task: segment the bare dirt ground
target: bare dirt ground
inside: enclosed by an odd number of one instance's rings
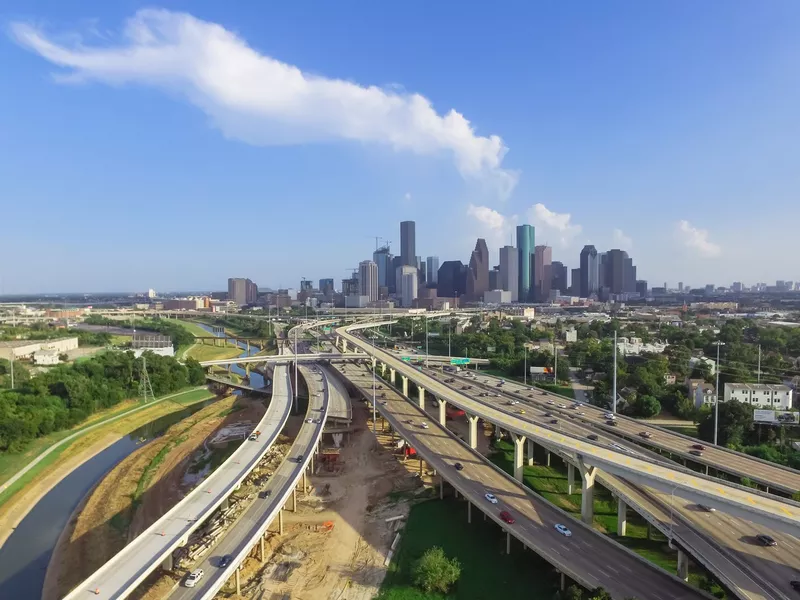
[[[242,575],[244,598],[256,600],[279,600],[285,598],[308,600],[369,600],[377,594],[386,572],[385,559],[397,531],[402,525],[410,507],[409,499],[424,490],[417,459],[404,462],[391,453],[389,435],[379,433],[377,443],[363,404],[355,404],[353,414],[356,431],[339,454],[340,469],[336,475],[317,474],[310,479],[312,489],[307,496],[299,496],[298,512],[284,512],[285,535],[270,534],[266,544],[266,563],[262,564],[255,553],[244,564]],[[236,597],[235,590],[229,586],[220,593],[219,598]],[[386,519],[397,516],[404,518],[386,523]]]
[[[265,409],[263,403],[243,400],[244,408],[226,416],[222,414],[233,405],[236,398],[231,397],[206,407],[171,427],[165,434],[133,453],[113,469],[87,496],[75,512],[56,547],[48,569],[42,596],[44,600],[59,598],[122,548],[127,542],[148,527],[190,490],[183,477],[191,457],[217,429],[241,421],[258,422]],[[135,505],[133,499],[142,476],[147,468],[159,460],[147,485],[142,489]],[[156,457],[161,453],[162,459]]]

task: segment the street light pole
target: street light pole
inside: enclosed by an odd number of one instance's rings
[[[425,347],[426,353],[425,364],[426,370],[428,367],[429,345],[428,324],[428,317],[426,313],[425,320],[425,329],[426,343]]]
[[[717,347],[716,368],[716,396],[714,418],[714,445],[718,445],[718,411],[720,398],[719,383],[719,374],[720,346],[724,345],[724,343],[718,341],[714,343]]]
[[[614,336],[613,359],[613,388],[612,395],[613,393],[612,404],[612,413],[616,413],[617,397],[617,333],[615,329]]]
[[[524,385],[527,386],[527,373],[528,369],[527,368],[527,343],[523,343],[524,351]]]
[[[296,414],[298,410],[298,370],[297,347],[297,326],[295,326],[294,331],[295,335],[294,346],[294,357],[295,369],[294,402],[294,408]]]
[[[452,323],[448,323],[448,357],[452,359],[451,348],[451,335]]]

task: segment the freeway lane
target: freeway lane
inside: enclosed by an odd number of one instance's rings
[[[548,426],[522,422],[499,411],[479,404],[383,351],[370,345],[347,331],[365,326],[349,326],[337,329],[337,333],[355,347],[374,355],[397,372],[420,384],[436,397],[490,422],[495,423],[509,431],[557,448],[565,452],[579,454],[591,465],[625,478],[631,482],[674,493],[691,501],[723,509],[731,514],[792,533],[800,532],[800,504],[722,481],[701,476],[689,470],[654,462],[639,456],[621,455],[596,444],[553,430]]]
[[[300,371],[308,384],[310,397],[306,418],[318,421],[310,423],[304,422],[286,458],[276,470],[263,489],[271,491],[268,499],[256,498],[214,548],[211,554],[194,567],[202,569],[206,575],[194,588],[179,587],[169,597],[175,600],[185,600],[191,598],[212,599],[233,573],[271,523],[291,495],[308,464],[321,438],[329,405],[329,383],[326,376],[314,368],[300,367]],[[227,568],[219,569],[219,562],[224,555],[232,555],[233,561]],[[303,460],[297,460],[302,454]]]
[[[752,523],[725,515],[727,526],[723,529],[710,525],[709,520],[701,518],[707,514],[697,506],[647,488],[639,488],[621,478],[602,473],[597,476],[601,484],[626,498],[631,506],[642,512],[664,533],[672,532],[677,542],[740,596],[751,600],[785,598],[794,569],[792,565],[800,564],[793,554],[800,549],[796,538],[760,528],[759,532],[773,535],[785,551],[772,553],[772,559],[768,561],[740,550],[754,546],[740,542],[740,538],[754,537]],[[523,421],[547,422],[546,412],[560,417],[559,428],[582,438],[593,433],[598,435],[597,442],[613,448],[612,443],[644,454],[648,451],[609,435],[588,425],[583,417],[578,417],[580,411],[570,408],[560,409],[550,395],[537,395],[532,398],[526,387],[507,384],[497,388],[500,378],[473,374],[455,377],[428,369],[426,373],[440,381],[455,379],[451,384],[459,388],[469,384],[473,389],[461,391],[476,402],[493,406]],[[512,407],[507,403],[513,398],[520,403]],[[513,388],[525,393],[513,393]],[[480,396],[481,392],[492,395]]]
[[[427,462],[500,526],[573,579],[590,588],[603,586],[616,598],[632,597],[641,600],[687,600],[707,597],[670,574],[648,563],[631,552],[582,524],[573,521],[567,514],[553,506],[498,470],[485,459],[469,448],[393,390],[384,385],[385,403],[377,407],[392,425]],[[345,374],[370,401],[372,396],[372,374],[365,370],[348,367]],[[574,536],[566,538],[553,529],[556,523],[569,524]],[[505,525],[498,517],[501,510],[508,510],[517,520],[514,525]],[[498,499],[498,505],[491,505],[483,498],[486,492],[492,492]],[[465,467],[458,472],[452,465],[460,461]],[[429,422],[429,430],[419,427],[422,421]]]
[[[273,396],[268,409],[257,428],[263,433],[257,442],[246,441],[211,475],[168,512],[126,546],[115,556],[66,596],[65,600],[81,599],[108,600],[124,598],[167,558],[230,494],[260,460],[275,441],[287,420],[291,406],[287,367],[280,366],[275,369]]]

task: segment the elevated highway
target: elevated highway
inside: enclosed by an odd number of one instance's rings
[[[637,555],[586,526],[572,520],[570,516],[547,502],[497,468],[393,390],[383,390],[387,394],[376,407],[396,432],[406,440],[439,476],[450,484],[469,501],[469,516],[476,507],[506,532],[508,551],[512,536],[542,557],[571,579],[590,589],[601,586],[607,589],[614,598],[634,597],[640,600],[683,600],[707,598],[703,593],[690,587],[678,578],[647,562]],[[368,401],[372,402],[372,375],[365,369],[347,368],[346,375]],[[573,535],[567,539],[554,529],[556,523],[569,524]],[[517,521],[512,525],[505,524],[498,515],[503,510],[508,510]],[[491,505],[483,496],[489,491],[498,498],[498,505]],[[455,462],[461,462],[465,467],[460,472],[453,467]],[[424,420],[430,424],[427,430],[419,426]]]
[[[449,403],[467,412],[470,420],[470,440],[473,447],[476,437],[478,418],[493,423],[515,435],[515,462],[521,466],[523,446],[526,439],[533,439],[574,456],[580,468],[582,486],[584,490],[592,489],[597,468],[636,484],[648,486],[669,494],[675,494],[691,502],[721,509],[732,515],[795,535],[800,534],[800,504],[702,475],[673,464],[668,464],[608,449],[591,441],[561,432],[547,424],[525,423],[494,408],[481,405],[386,352],[373,347],[349,331],[371,326],[371,323],[337,328],[337,334],[353,346],[371,355],[383,370],[388,370],[391,381],[397,373],[403,378],[404,392],[407,392],[407,381],[412,380],[422,389],[421,400],[424,404],[426,390],[442,403]]]
[[[247,392],[268,395],[272,394],[270,388],[256,388],[243,383],[238,382],[221,377],[208,374],[206,376],[206,380],[211,382],[220,384]]]
[[[67,595],[64,600],[113,600],[125,598],[152,572],[166,561],[170,564],[172,552],[177,548],[186,544],[190,534],[202,524],[228,497],[241,483],[264,456],[277,438],[288,418],[291,406],[291,390],[288,372],[286,366],[278,366],[275,371],[272,400],[264,416],[255,429],[262,432],[257,442],[246,440],[222,465],[175,506]]]
[[[245,364],[262,363],[266,364],[283,363],[296,360],[300,363],[311,363],[323,361],[337,362],[363,360],[368,358],[367,354],[357,353],[299,353],[295,355],[291,353],[284,352],[278,355],[274,355],[243,357],[236,357],[229,359],[222,359],[203,361],[199,364],[204,367],[229,365],[234,364]]]

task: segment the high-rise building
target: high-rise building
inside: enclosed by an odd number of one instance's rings
[[[426,283],[431,284],[436,284],[438,281],[439,259],[438,256],[428,256],[426,259]]]
[[[415,224],[415,221],[404,221],[400,223],[401,243],[401,264],[403,265],[416,266]]]
[[[510,246],[504,246],[500,251],[500,289],[511,292],[511,302],[517,302],[519,299],[519,254],[517,248]]]
[[[258,292],[257,285],[249,279],[241,278],[228,278],[228,299],[233,301],[240,306],[252,304],[256,303]]]
[[[489,271],[489,281],[488,290],[501,290],[501,275],[499,266],[495,266],[494,268]]]
[[[533,276],[536,302],[546,302],[549,300],[552,276],[552,248],[544,245],[540,245],[535,247],[534,271]]]
[[[466,284],[468,268],[459,260],[453,261],[445,261],[439,268],[437,279],[437,296],[440,298],[458,298],[466,294]]]
[[[743,284],[740,282],[734,282],[732,286],[732,291],[737,293],[741,292],[743,288]]]
[[[390,274],[394,272],[391,267],[392,256],[388,245],[376,250],[373,254],[373,262],[376,263],[378,271],[378,287],[390,287],[389,280]]]
[[[599,263],[597,249],[592,245],[585,245],[580,254],[580,281],[577,287],[573,282],[573,289],[578,288],[580,296],[587,298],[597,293],[600,286],[599,277]]]
[[[300,287],[300,291],[301,293],[305,292],[309,292],[313,290],[313,284],[311,280],[303,279],[301,281]]]
[[[683,282],[678,282],[678,292],[681,293],[683,292]]]
[[[469,272],[467,278],[467,289],[466,294],[469,301],[477,302],[482,301],[484,292],[488,290],[489,286],[489,257],[487,245],[484,239],[479,238],[471,255],[469,266]]]
[[[319,287],[320,293],[326,296],[331,296],[334,292],[334,282],[333,278],[319,279]]]
[[[402,256],[394,256],[391,260],[391,269],[390,274],[387,274],[387,285],[389,293],[392,294],[399,295],[401,290],[401,285],[399,277],[399,267],[402,266]]]
[[[609,293],[615,295],[627,293],[635,293],[636,289],[636,270],[632,263],[632,259],[628,258],[627,252],[619,249],[613,249],[605,253],[605,257],[603,273],[604,287],[608,288]]]
[[[399,279],[401,286],[400,297],[402,306],[407,308],[412,307],[414,301],[418,295],[418,275],[416,267],[409,265],[402,265],[399,269]]]
[[[552,263],[551,288],[562,294],[566,294],[568,290],[568,269],[561,261],[553,261]]]
[[[580,268],[572,268],[571,271],[571,284],[569,289],[572,296],[581,296],[580,285],[581,276],[581,272]]]
[[[360,295],[368,297],[370,302],[374,302],[378,300],[378,269],[377,264],[373,261],[362,261],[359,265],[359,273]]]
[[[422,260],[422,257],[418,256],[416,258],[416,264],[418,276],[418,287],[424,287],[426,280],[426,262]]]
[[[518,298],[520,302],[532,302],[532,270],[535,248],[535,228],[527,224],[517,226],[516,231],[516,237],[518,253],[518,267],[519,271],[518,282]]]
[[[635,283],[635,288],[636,293],[638,293],[641,298],[647,297],[648,288],[648,284],[646,280],[637,280]]]
[[[347,279],[342,279],[342,295],[346,298],[350,296],[356,296],[360,295],[360,283],[358,278],[354,275]]]

